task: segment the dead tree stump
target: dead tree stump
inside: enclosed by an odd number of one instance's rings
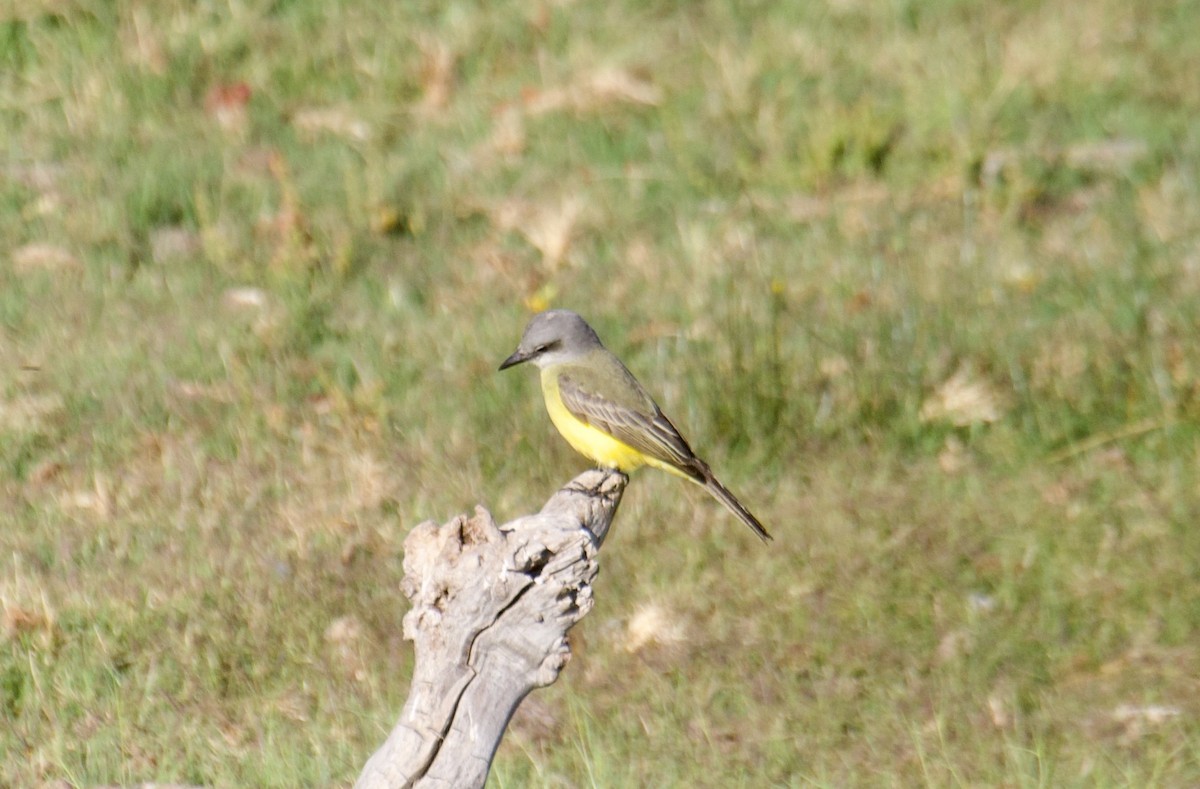
[[[356,784],[357,789],[391,789],[395,787],[444,787],[458,789],[484,786],[493,756],[514,711],[530,690],[553,683],[571,655],[565,634],[593,607],[592,584],[599,570],[596,558],[628,480],[617,471],[590,470],[576,477],[548,501],[541,511],[497,527],[488,511],[478,506],[473,517],[460,516],[441,526],[428,522],[416,527],[405,541],[403,591],[413,604],[403,621],[404,637],[414,642],[416,658],[409,699],[385,744],[369,759]]]

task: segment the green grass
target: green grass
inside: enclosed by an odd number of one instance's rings
[[[553,304],[583,312],[778,539],[769,551],[701,493],[651,471],[635,478],[604,554],[595,610],[572,636],[576,656],[557,684],[531,697],[494,763],[493,786],[1185,786],[1200,783],[1200,342],[1199,8],[1175,2],[591,3],[52,2],[0,5],[0,763],[0,785],[184,782],[215,786],[349,786],[403,705],[412,653],[400,634],[402,540],[413,525],[486,505],[502,520],[531,511],[583,464],[552,431],[530,375],[495,373],[532,310]],[[637,624],[653,614],[657,637],[636,645]]]

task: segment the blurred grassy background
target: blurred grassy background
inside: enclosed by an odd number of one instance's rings
[[[700,492],[654,472],[636,477],[604,555],[596,609],[574,634],[576,657],[557,685],[531,696],[500,750],[494,786],[1180,786],[1200,784],[1200,342],[1200,5],[1178,1],[686,3],[63,0],[0,6],[0,785],[186,782],[218,786],[348,785],[391,726],[406,695],[411,651],[400,637],[402,540],[417,521],[446,519],[480,501],[505,520],[533,509],[583,464],[552,431],[531,375],[494,373],[533,310],[559,305],[583,312],[778,539],[769,551]]]

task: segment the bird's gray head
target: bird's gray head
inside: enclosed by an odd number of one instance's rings
[[[595,348],[603,347],[596,333],[581,316],[569,310],[550,310],[535,315],[527,325],[517,349],[498,368],[502,370],[530,360],[539,368],[573,359]]]

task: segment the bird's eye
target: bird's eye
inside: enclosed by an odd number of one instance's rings
[[[544,344],[540,344],[535,349],[535,353],[542,353],[548,349],[548,345]]]

